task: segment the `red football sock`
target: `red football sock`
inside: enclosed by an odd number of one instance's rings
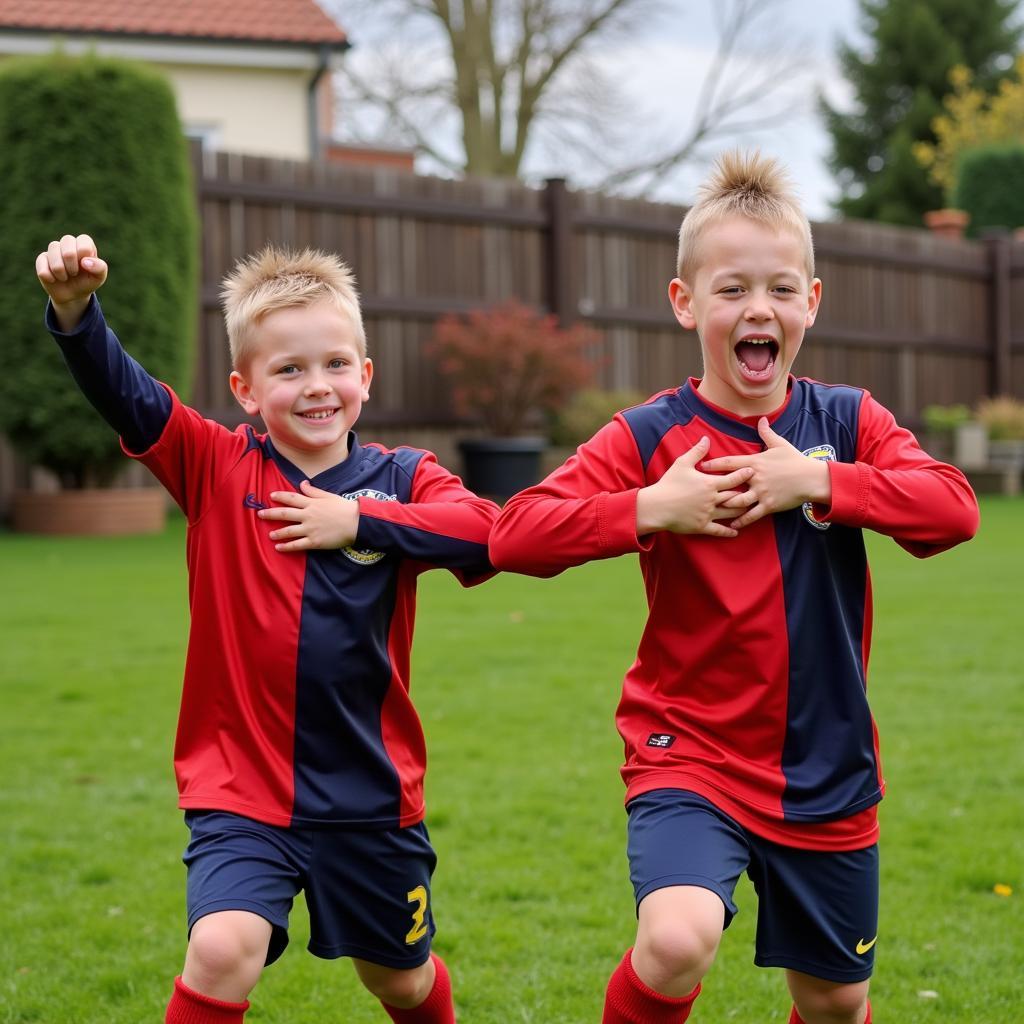
[[[791,1013],[789,1024],[805,1024],[794,1006]],[[872,1024],[872,1015],[870,1001],[867,1002],[867,1013],[865,1019],[864,1024]]]
[[[191,990],[182,981],[181,977],[176,977],[174,984],[174,991],[166,1011],[165,1024],[243,1024],[244,1015],[250,1005],[248,1001],[236,1003],[222,1001]]]
[[[451,990],[450,978],[444,962],[436,954],[430,953],[435,966],[435,981],[429,994],[421,1004],[413,1008],[405,1009],[394,1007],[382,1002],[383,1008],[396,1024],[455,1024],[455,1016]]]
[[[689,995],[679,998],[665,996],[648,987],[637,975],[632,967],[630,948],[612,975],[607,988],[602,1024],[683,1024],[689,1017],[693,1003],[699,994],[701,987],[699,983]]]

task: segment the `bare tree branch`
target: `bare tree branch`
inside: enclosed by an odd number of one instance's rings
[[[795,101],[785,94],[807,79],[805,50],[797,38],[780,43],[776,33],[762,31],[762,23],[778,14],[781,0],[730,0],[729,4],[717,5],[712,1],[718,27],[718,45],[697,100],[688,131],[676,144],[660,153],[618,168],[599,180],[597,188],[614,189],[646,181],[639,194],[643,194],[657,184],[657,178],[692,160],[703,146],[711,141],[769,129],[792,116]]]
[[[438,167],[453,173],[522,176],[526,156],[547,147],[566,166],[583,161],[591,184],[606,188],[650,189],[658,177],[694,159],[706,144],[755,127],[767,129],[792,112],[796,87],[807,78],[805,55],[798,39],[780,37],[781,12],[788,0],[708,0],[717,25],[717,48],[691,104],[687,128],[672,141],[654,144],[665,135],[663,128],[641,133],[647,111],[642,98],[626,103],[627,89],[607,73],[609,56],[616,56],[654,17],[673,8],[673,0],[321,0],[334,8],[357,45],[346,59],[338,89],[347,133],[371,130],[386,133],[390,141],[412,147]]]
[[[431,159],[453,174],[461,173],[465,163],[459,156],[446,153],[433,141],[432,123],[415,119],[408,111],[424,104],[440,103],[447,107],[452,101],[445,88],[439,91],[437,83],[427,83],[421,86],[405,84],[400,93],[395,94],[380,86],[380,80],[372,83],[350,67],[347,72],[348,102],[374,109],[378,116],[387,126],[386,134],[377,123],[367,131],[359,131],[352,121],[349,126],[355,141],[372,142],[388,141],[410,146]]]

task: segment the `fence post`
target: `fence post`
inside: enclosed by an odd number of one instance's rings
[[[558,319],[560,326],[567,327],[573,323],[577,315],[576,301],[573,291],[573,270],[571,258],[572,231],[570,201],[565,178],[548,178],[545,183],[545,204],[548,217],[547,244],[547,259],[545,291],[548,308]]]
[[[1011,337],[1012,333],[1011,310],[1011,235],[1005,230],[992,230],[984,233],[982,237],[988,251],[991,284],[990,289],[990,318],[992,335],[989,379],[990,395],[1011,394]]]

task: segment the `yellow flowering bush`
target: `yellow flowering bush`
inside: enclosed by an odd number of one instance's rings
[[[976,419],[985,426],[991,440],[1015,440],[1024,439],[1024,402],[1009,396],[997,396],[984,399],[977,405]]]
[[[1024,137],[1024,53],[1017,58],[1014,73],[1001,81],[995,94],[990,95],[975,86],[972,71],[963,65],[955,66],[950,73],[951,92],[944,101],[944,112],[933,120],[932,127],[938,140],[934,143],[919,142],[914,145],[914,154],[919,163],[928,170],[930,179],[944,189],[947,199],[951,196],[955,185],[959,158],[967,150],[989,143],[1019,141]]]

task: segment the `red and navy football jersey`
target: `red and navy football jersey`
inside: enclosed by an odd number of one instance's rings
[[[351,548],[281,554],[267,535],[278,525],[258,518],[274,490],[297,490],[305,475],[276,451],[270,438],[245,425],[231,431],[189,408],[125,354],[94,303],[73,335],[53,331],[81,388],[121,435],[126,452],[146,463],[186,514],[191,623],[174,760],[181,808],[227,810],[277,826],[383,828],[410,825],[423,818],[424,738],[408,689],[417,575],[433,566],[448,567],[467,586],[491,575],[486,540],[498,506],[471,493],[427,451],[360,443],[352,433],[348,459],[311,479],[313,485],[360,502],[358,535]]]
[[[884,791],[877,736],[866,695],[872,593],[861,528],[887,533],[918,558],[934,554],[973,536],[978,522],[977,503],[960,471],[932,459],[866,391],[794,379],[785,406],[771,418],[774,430],[806,455],[829,461],[833,495],[830,508],[805,506],[763,518],[730,539],[662,532],[636,537],[636,492],[653,483],[705,434],[712,440],[707,458],[762,451],[755,418],[740,420],[700,398],[695,380],[619,414],[549,478],[511,499],[491,534],[491,558],[496,567],[546,577],[588,560],[638,551],[650,610],[635,662],[626,675],[616,721],[625,745],[626,798],[662,787],[688,789],[707,798],[755,833],[784,844],[815,849],[853,849],[872,844],[877,836],[876,806]]]

